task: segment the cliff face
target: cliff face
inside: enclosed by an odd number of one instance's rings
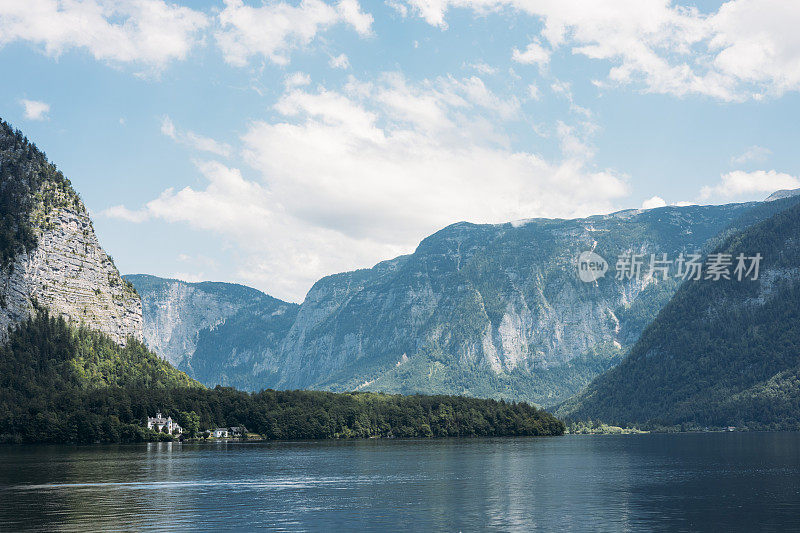
[[[126,277],[142,296],[144,311],[144,338],[147,346],[178,368],[184,369],[205,383],[244,386],[251,381],[252,376],[262,371],[259,366],[280,341],[294,318],[298,306],[272,298],[257,290],[237,284],[205,282],[191,283],[145,275],[131,275]],[[239,377],[232,378],[231,371]]]
[[[0,270],[0,339],[5,338],[8,328],[31,315],[37,305],[48,308],[51,315],[62,316],[69,321],[107,334],[119,344],[124,344],[129,336],[142,341],[142,309],[139,297],[131,285],[122,279],[113,262],[100,246],[87,211],[69,183],[42,154],[19,133],[0,120],[0,191],[4,195],[0,208],[3,260]]]
[[[125,276],[141,292],[146,319],[143,325],[146,342],[149,348],[163,357],[173,365],[178,366],[190,359],[196,348],[199,332],[206,328],[212,328],[224,322],[226,318],[235,313],[247,301],[244,295],[237,297],[221,297],[220,292],[210,287],[206,291],[196,285],[176,280],[165,280],[151,276],[141,275]]]
[[[141,300],[131,286],[123,280],[111,260],[99,245],[90,220],[85,212],[61,208],[49,213],[50,223],[40,232],[36,249],[19,255],[2,278],[0,300],[5,303],[0,313],[0,326],[5,333],[9,325],[15,324],[31,314],[34,301],[50,310],[52,315],[59,315],[70,321],[107,334],[119,344],[124,344],[128,336],[143,340]]]
[[[741,204],[726,206],[672,208],[569,220],[537,220],[497,225],[455,224],[425,239],[413,254],[368,270],[326,277],[313,286],[282,346],[279,359],[270,363],[281,371],[266,377],[264,385],[279,388],[324,388],[461,394],[514,398],[551,405],[578,391],[599,373],[614,365],[676,289],[676,281],[649,278],[617,280],[612,273],[595,283],[584,283],[576,276],[576,257],[583,251],[593,249],[608,260],[613,270],[616,257],[624,252],[666,254],[673,259],[681,252],[698,250],[753,206]]]

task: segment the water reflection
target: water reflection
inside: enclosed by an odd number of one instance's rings
[[[800,434],[727,434],[616,436],[581,436],[540,439],[413,441],[380,441],[186,445],[166,443],[128,446],[58,447],[0,447],[0,530],[25,528],[42,530],[197,529],[371,529],[522,530],[545,529],[597,530],[800,529]]]

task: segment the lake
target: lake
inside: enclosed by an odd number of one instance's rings
[[[800,433],[708,433],[457,440],[178,444],[162,443],[116,446],[24,446],[0,448],[0,530],[86,530],[211,529],[340,530],[344,529],[473,531],[478,530],[707,530],[800,529]]]

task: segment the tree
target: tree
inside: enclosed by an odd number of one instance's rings
[[[176,417],[179,424],[188,438],[195,438],[199,432],[200,426],[200,416],[194,411],[187,412],[185,411],[180,411]]]

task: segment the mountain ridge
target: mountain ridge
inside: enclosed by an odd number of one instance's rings
[[[698,250],[799,200],[789,198],[777,201],[709,206],[666,207],[652,210],[627,210],[579,219],[531,219],[500,224],[454,223],[423,239],[413,253],[377,263],[374,267],[325,276],[316,282],[296,311],[294,323],[265,324],[243,312],[197,334],[207,339],[201,359],[208,363],[201,380],[210,386],[220,382],[248,388],[314,388],[337,391],[366,390],[407,393],[426,392],[524,400],[551,406],[580,390],[596,376],[616,364],[678,287],[673,280],[620,281],[607,278],[593,285],[576,280],[574,261],[580,251],[594,248],[610,259],[623,251],[679,253]],[[267,330],[269,339],[259,346],[259,327]],[[236,375],[225,371],[229,360],[237,362]],[[244,325],[233,341],[234,324]]]

